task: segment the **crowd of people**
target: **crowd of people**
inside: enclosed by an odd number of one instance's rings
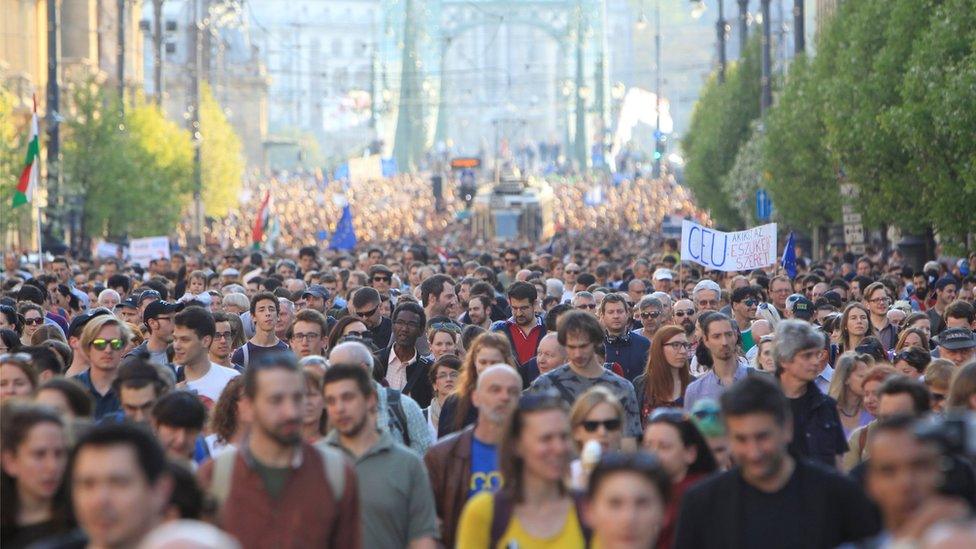
[[[675,241],[641,240],[614,230],[568,233],[546,248],[432,248],[394,232],[430,229],[396,225],[392,233],[374,233],[382,243],[347,253],[307,246],[269,256],[260,252],[178,253],[147,265],[59,256],[38,268],[7,252],[0,277],[0,381],[2,476],[0,487],[0,543],[4,547],[343,547],[701,548],[976,547],[976,419],[976,252],[965,259],[930,261],[916,271],[897,256],[798,258],[795,278],[773,269],[724,274],[679,261]],[[304,243],[308,228],[320,222],[314,201],[282,209],[287,234]],[[636,231],[653,195],[634,200],[616,228]],[[419,197],[410,195],[372,223],[383,230]]]
[[[309,175],[281,173],[264,182],[250,186],[242,193],[240,206],[212,225],[208,239],[214,249],[241,249],[251,245],[253,219],[266,195],[270,192],[270,215],[273,220],[269,238],[275,249],[294,254],[304,245],[314,245],[333,233],[346,203],[351,204],[356,235],[360,240],[391,248],[407,243],[424,242],[433,247],[472,247],[478,245],[477,237],[459,212],[470,206],[461,198],[450,177],[445,178],[440,211],[434,197],[429,177],[413,174],[401,174],[389,178],[330,182]],[[638,178],[613,184],[600,178],[549,176],[548,181],[553,188],[553,223],[561,231],[571,232],[576,240],[580,234],[597,229],[608,239],[626,232],[636,241],[658,232],[665,215],[692,216],[705,223],[709,218],[695,207],[689,192],[669,179]],[[600,198],[594,203],[583,198],[598,187]],[[634,241],[635,250],[642,249]]]

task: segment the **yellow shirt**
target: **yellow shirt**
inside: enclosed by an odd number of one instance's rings
[[[585,547],[585,541],[580,523],[576,513],[576,507],[571,503],[568,507],[567,515],[561,530],[552,537],[542,538],[531,535],[523,528],[514,513],[504,533],[494,549],[505,549],[513,541],[517,542],[519,549],[569,549]],[[493,498],[490,492],[482,492],[469,499],[462,512],[456,538],[457,547],[466,549],[473,548],[487,548],[490,541],[493,510]]]

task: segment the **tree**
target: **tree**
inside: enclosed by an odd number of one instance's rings
[[[794,59],[776,104],[768,113],[765,122],[766,139],[762,143],[763,169],[766,176],[766,185],[776,209],[777,218],[789,226],[811,230],[823,225],[839,221],[841,206],[835,167],[823,138],[825,130],[823,118],[826,108],[821,91],[820,75],[804,54]]]
[[[740,147],[750,136],[750,123],[759,116],[760,79],[759,46],[759,36],[754,36],[740,62],[730,66],[726,74],[726,82],[720,85],[714,75],[706,85],[695,107],[689,130],[683,142],[687,163],[685,174],[687,183],[694,192],[699,204],[710,212],[719,225],[733,228],[743,226],[744,221],[739,212],[733,205],[733,199],[722,189],[721,181],[733,165]]]
[[[0,88],[0,237],[5,238],[8,232],[22,226],[31,209],[25,206],[14,210],[11,206],[12,196],[22,169],[27,148],[27,144],[30,128],[24,121],[30,121],[26,117],[18,121],[14,111],[15,96],[5,89]],[[8,248],[10,244],[3,240],[3,244],[0,248]]]
[[[909,202],[919,201],[919,221],[930,224],[941,236],[958,244],[964,244],[967,232],[976,231],[976,111],[976,25],[976,13],[970,0],[946,0],[934,9],[928,28],[915,40],[901,84],[901,100],[882,120],[887,130],[896,134],[907,153],[908,174],[915,184],[915,189],[909,196]]]
[[[241,142],[208,85],[203,84],[201,90],[201,101],[200,112],[202,141],[201,156],[201,166],[203,191],[202,195],[206,215],[213,217],[225,217],[230,209],[237,206],[242,185],[245,167]]]
[[[117,107],[118,101],[113,93],[90,81],[74,88],[71,98],[73,114],[66,123],[63,167],[65,185],[82,198],[82,223],[81,232],[84,237],[106,237],[119,238],[166,234],[173,231],[188,200],[191,164],[191,146],[188,133],[166,119],[157,107],[140,102],[123,116]]]
[[[918,213],[926,208],[918,195],[918,180],[909,167],[909,153],[893,127],[882,123],[887,111],[900,105],[902,100],[899,90],[916,37],[927,28],[927,19],[918,14],[930,13],[939,0],[868,0],[853,2],[844,2],[828,27],[817,56],[827,108],[823,111],[827,142],[835,160],[847,175],[848,180],[860,188],[859,205],[867,225],[893,224],[907,230],[919,230],[928,223],[924,215]]]
[[[722,180],[721,186],[722,190],[732,201],[732,205],[746,224],[751,226],[759,223],[755,206],[755,197],[758,189],[766,187],[763,155],[764,149],[765,135],[754,122],[749,138],[739,149],[732,167]]]

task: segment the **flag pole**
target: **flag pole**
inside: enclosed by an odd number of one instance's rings
[[[38,265],[40,273],[43,274],[43,239],[41,229],[41,210],[36,200],[32,200],[37,196],[37,186],[40,184],[39,177],[37,183],[32,191],[34,195],[31,198],[32,205],[36,212],[36,226],[38,242]],[[32,94],[33,106],[33,116],[37,117],[37,104],[36,93]],[[41,162],[41,156],[39,153],[37,162]],[[40,169],[37,170],[38,176],[40,173]]]

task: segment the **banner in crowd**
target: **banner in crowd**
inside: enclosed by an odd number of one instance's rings
[[[137,263],[143,267],[148,267],[151,260],[162,258],[170,258],[170,249],[168,236],[158,236],[156,237],[150,237],[134,239],[130,240],[129,250],[130,258],[133,263]]]
[[[777,224],[768,224],[737,232],[721,232],[685,219],[682,223],[681,250],[681,259],[692,261],[711,269],[722,271],[742,271],[765,267],[776,263],[777,251]]]

